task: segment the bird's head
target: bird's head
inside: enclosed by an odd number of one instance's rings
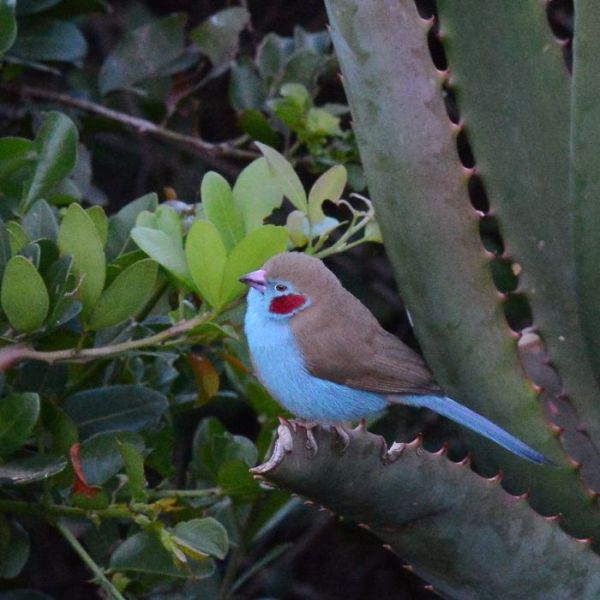
[[[240,277],[240,281],[250,287],[249,298],[249,303],[255,309],[263,311],[269,316],[275,319],[288,319],[311,306],[324,302],[328,295],[328,290],[332,291],[340,285],[337,279],[324,265],[321,260],[296,252],[285,252],[269,259],[262,268]]]

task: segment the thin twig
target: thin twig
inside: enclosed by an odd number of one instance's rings
[[[57,522],[56,527],[62,535],[92,572],[109,595],[115,600],[126,600],[124,596],[120,593],[106,576],[101,567],[96,563],[79,542],[70,530],[62,522]]]
[[[25,344],[12,345],[0,349],[0,371],[4,370],[23,360],[37,360],[52,364],[63,362],[83,363],[102,358],[106,358],[130,351],[150,346],[157,346],[170,339],[181,335],[204,323],[214,316],[210,311],[188,320],[181,321],[155,335],[111,345],[94,348],[87,348],[81,349],[75,348],[53,351],[39,351]]]
[[[241,160],[253,160],[259,157],[259,153],[238,148],[229,143],[211,143],[194,136],[189,136],[158,125],[151,121],[108,108],[95,102],[74,97],[67,94],[27,85],[20,86],[0,86],[1,89],[22,95],[43,99],[98,115],[126,126],[143,135],[148,134],[153,135],[161,139],[171,141],[182,145],[198,154],[208,163],[222,169],[223,164],[220,158],[231,158]]]

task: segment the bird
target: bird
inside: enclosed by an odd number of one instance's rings
[[[249,286],[244,327],[252,362],[258,379],[275,399],[290,412],[307,424],[320,424],[334,427],[339,433],[343,424],[377,414],[392,403],[427,408],[493,441],[514,454],[537,464],[554,464],[549,459],[489,420],[445,395],[420,355],[382,327],[370,310],[345,288],[331,270],[319,259],[301,252],[284,252],[271,258],[259,269],[240,277],[239,281]]]

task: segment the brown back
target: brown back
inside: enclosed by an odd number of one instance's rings
[[[292,317],[291,324],[297,341],[304,355],[310,373],[317,377],[358,389],[384,394],[412,393],[417,394],[437,393],[441,391],[420,356],[394,336],[383,329],[369,310],[355,297],[344,288],[332,272],[319,260],[300,253],[286,253],[270,259],[265,266],[268,278],[280,278],[292,282],[297,291],[306,294],[313,304]]]

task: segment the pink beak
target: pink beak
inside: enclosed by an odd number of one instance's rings
[[[267,286],[266,272],[264,269],[260,269],[249,273],[239,278],[240,282],[259,291],[260,293],[264,294],[266,290]]]

